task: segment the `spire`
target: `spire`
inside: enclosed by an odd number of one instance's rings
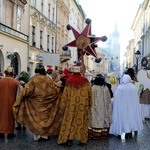
[[[117,23],[115,23],[114,33],[113,31],[112,36],[114,37],[119,37],[119,33],[117,27]]]

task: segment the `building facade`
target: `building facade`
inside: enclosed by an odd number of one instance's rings
[[[28,2],[29,8],[29,16],[30,20],[29,25],[29,70],[30,74],[34,74],[34,70],[37,64],[43,62],[44,57],[42,56],[45,55],[55,54],[57,53],[56,49],[57,31],[57,1],[55,0],[32,0]],[[47,63],[47,65],[52,65],[48,63]]]
[[[9,66],[11,66],[13,67],[16,74],[17,76],[21,71],[22,69],[27,70],[28,64],[27,58],[28,54],[28,18],[28,12],[26,12],[27,5],[27,1],[25,0],[1,0],[0,3],[0,72],[2,72],[3,73],[5,69]]]
[[[56,46],[57,51],[60,55],[60,66],[63,68],[68,68],[69,66],[68,62],[71,58],[71,52],[70,50],[64,51],[63,52],[62,48],[68,41],[68,32],[66,28],[67,25],[69,21],[69,11],[68,7],[69,5],[69,1],[67,0],[58,0],[57,5],[57,41]]]
[[[150,65],[150,34],[150,1],[148,0],[144,0],[143,3],[140,4],[136,14],[135,18],[133,22],[132,29],[134,33],[134,53],[138,50],[139,50],[141,54],[138,60],[138,69],[139,69],[143,68],[141,64],[141,61],[143,57],[146,57],[148,60],[148,65]],[[134,61],[136,65],[136,61],[135,56],[133,53]]]

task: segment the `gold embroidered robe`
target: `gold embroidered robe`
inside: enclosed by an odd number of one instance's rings
[[[32,77],[30,81],[29,81],[21,92],[15,103],[13,107],[13,110],[14,116],[17,122],[28,128],[34,133],[41,136],[46,136],[57,135],[59,132],[63,116],[63,112],[60,108],[60,105],[62,93],[58,84],[56,85],[54,81],[50,78],[47,76],[42,75],[38,75],[33,77]]]
[[[88,139],[88,124],[89,116],[88,111],[89,113],[89,108],[92,104],[92,92],[90,82],[84,77],[83,77],[79,74],[75,74],[67,80],[65,88],[63,94],[62,98],[61,107],[66,110],[65,111],[58,140],[58,144],[61,144],[67,142],[67,140],[73,140],[75,139],[83,143],[87,143]]]

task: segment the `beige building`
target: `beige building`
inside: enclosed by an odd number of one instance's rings
[[[63,52],[62,47],[65,45],[70,42],[74,40],[75,38],[72,31],[68,31],[66,27],[69,24],[80,33],[83,30],[85,18],[82,8],[75,0],[58,0],[57,14],[57,50],[60,54],[60,66],[63,68],[69,68],[70,66],[70,65],[74,64],[75,61],[77,61],[77,48],[75,47],[68,47],[68,50]]]
[[[81,7],[76,0],[0,0],[0,71],[3,73],[7,66],[12,66],[18,76],[22,70],[28,71],[32,75],[34,74],[34,70],[38,62],[39,63],[44,63],[46,59],[48,62],[45,67],[48,65],[54,66],[60,66],[64,69],[65,68],[69,68],[77,59],[77,47],[69,47],[69,51],[63,51],[62,46],[74,40],[74,36],[72,32],[66,29],[67,24],[69,24],[81,33],[86,25],[85,20],[85,15]],[[86,70],[93,68],[92,64],[90,60],[95,61],[89,57],[85,55],[84,59]],[[52,58],[55,62],[50,61]],[[56,65],[55,61],[57,61]]]
[[[57,53],[56,49],[57,31],[57,1],[55,0],[32,0],[28,2],[29,8],[29,16],[30,20],[29,25],[29,44],[30,42],[29,49],[29,62],[30,74],[34,74],[34,70],[37,64],[37,63],[45,61],[44,59],[48,59],[48,60],[52,59],[50,57],[46,58],[43,56],[46,55],[50,56],[50,54],[55,54]],[[45,64],[45,67],[47,67],[47,65],[54,65],[49,61]]]
[[[0,3],[0,72],[2,72],[3,73],[5,69],[9,66],[11,66],[14,68],[15,72],[17,75],[23,70],[27,70],[28,64],[27,58],[28,54],[28,16],[28,12],[26,12],[27,2],[26,0],[1,0]]]
[[[144,0],[143,3],[141,3],[136,14],[135,18],[133,22],[132,29],[134,33],[134,47],[135,51],[134,51],[135,53],[138,49],[140,51],[141,55],[139,59],[138,60],[138,68],[139,70],[142,66],[141,65],[141,60],[143,57],[147,57],[149,60],[150,54],[150,50],[149,52],[150,46],[150,1],[148,0]],[[133,53],[134,57],[135,58],[135,56]],[[136,62],[135,60],[133,61]]]
[[[69,1],[67,0],[58,0],[57,5],[57,37],[56,50],[60,55],[60,66],[63,68],[68,68],[69,66],[68,62],[71,58],[71,52],[70,50],[64,51],[62,49],[63,46],[68,43],[68,32],[66,28],[67,23],[68,25],[69,19],[69,11],[68,7],[69,5]]]

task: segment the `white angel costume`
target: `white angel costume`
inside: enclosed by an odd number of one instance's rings
[[[109,133],[118,136],[116,135],[120,135],[123,133],[130,133],[134,131],[141,131],[143,127],[141,115],[140,109],[139,98],[136,88],[132,83],[132,81],[129,75],[123,75],[122,80],[122,84],[119,85],[114,95],[113,107],[112,118],[112,124],[111,124]]]

